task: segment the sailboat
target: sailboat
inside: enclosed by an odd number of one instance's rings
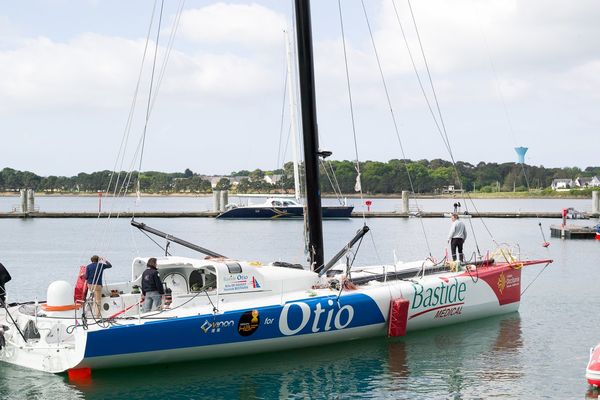
[[[251,204],[243,206],[238,206],[231,204],[227,206],[227,210],[219,214],[216,218],[221,219],[302,219],[304,216],[304,206],[296,199],[284,197],[268,197],[263,204]],[[345,219],[350,218],[354,207],[346,204],[340,205],[331,205],[322,207],[322,217],[325,219]]]
[[[46,301],[3,305],[4,311],[0,315],[1,361],[51,373],[69,372],[69,376],[88,376],[95,369],[224,357],[331,344],[375,336],[402,336],[412,331],[442,326],[517,311],[521,297],[522,269],[531,265],[548,264],[553,260],[520,260],[506,249],[469,265],[435,261],[431,259],[386,265],[356,266],[340,261],[370,230],[366,225],[327,263],[324,258],[322,220],[318,164],[321,154],[318,144],[309,0],[295,0],[306,178],[309,267],[277,262],[266,264],[233,259],[134,221],[132,226],[205,254],[204,258],[166,256],[158,259],[157,264],[163,284],[171,291],[171,303],[161,310],[147,313],[141,312],[139,286],[148,258],[139,256],[132,261],[131,281],[104,285],[100,319],[93,318],[89,301],[81,306],[74,302],[72,285],[64,281],[52,282],[48,288]]]
[[[305,208],[300,199],[300,178],[298,152],[297,115],[294,76],[292,65],[292,47],[289,42],[288,36],[286,31],[287,75],[287,89],[290,119],[290,130],[292,138],[292,150],[294,185],[294,198],[284,197],[268,197],[263,204],[251,204],[240,206],[233,204],[226,205],[226,210],[217,216],[218,219],[300,219],[304,217]],[[354,206],[348,205],[345,200],[343,204],[335,205],[322,205],[322,217],[325,219],[346,219],[351,217]]]

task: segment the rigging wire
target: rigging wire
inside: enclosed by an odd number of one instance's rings
[[[141,172],[146,139],[151,109],[154,81],[155,72],[159,46],[160,32],[161,28],[162,18],[164,7],[164,0],[162,0],[161,5],[156,36],[156,39],[154,55],[150,80],[150,85],[149,89],[147,105],[146,114],[142,136],[140,156],[139,161],[139,165],[137,174],[138,192],[139,190],[140,176]]]
[[[134,167],[139,154],[140,166],[138,173],[138,188],[140,187],[139,180],[143,155],[143,151],[149,118],[152,110],[157,98],[170,56],[173,46],[175,36],[178,29],[185,2],[185,0],[180,0],[174,20],[172,25],[168,43],[158,75],[158,79],[155,79],[155,73],[158,57],[158,53],[160,34],[160,29],[164,12],[164,0],[162,2],[159,16],[155,47],[155,51],[149,90],[144,130],[131,161],[128,171],[123,178],[119,187],[120,180],[131,131],[145,63],[147,57],[152,29],[154,23],[156,12],[157,0],[155,0],[153,8],[143,53],[137,82],[130,110],[117,159],[115,162],[115,170],[111,173],[111,177],[107,193],[110,193],[114,174],[117,172],[117,176],[112,193],[112,198],[124,198],[129,190],[134,172]],[[109,221],[114,212],[116,202],[114,200],[107,216]],[[103,238],[108,234],[108,223],[103,232]],[[120,211],[116,213],[117,220],[120,216]],[[117,164],[119,164],[118,171],[115,171]],[[134,244],[136,248],[135,240],[132,235]],[[153,85],[156,80],[156,84],[153,90]],[[105,239],[101,240],[105,243]]]
[[[175,37],[179,27],[181,17],[185,3],[185,0],[180,0],[179,6],[171,28],[169,39],[167,43],[166,50],[158,77],[155,92],[153,96],[151,110],[153,109],[165,74],[168,62],[170,59],[170,55],[173,48],[174,42]]]
[[[141,169],[141,165],[143,154],[143,149],[145,142],[145,138],[147,131],[147,124],[157,98],[165,73],[166,69],[173,47],[174,40],[179,26],[182,12],[185,4],[185,0],[181,0],[178,7],[176,15],[174,19],[164,57],[158,74],[158,78],[154,79],[156,63],[158,56],[158,47],[160,35],[160,27],[162,19],[162,7],[161,11],[156,41],[152,75],[151,77],[149,93],[149,105],[151,100],[151,104],[147,109],[144,130],[132,159],[132,163],[129,170],[129,175],[126,184],[122,185],[118,195],[125,196],[130,187],[135,161],[140,153],[140,167],[138,171],[138,180]],[[149,41],[149,31],[147,42]],[[145,51],[144,60],[146,55]],[[156,82],[155,86],[153,82]]]
[[[516,149],[518,145],[513,123],[508,108],[503,91],[499,80],[497,71],[489,46],[486,34],[481,24],[479,24],[479,28],[483,41],[486,53],[492,73],[494,82],[502,107],[509,131],[513,140],[513,143]],[[542,224],[539,214],[536,209],[535,213],[536,217],[543,241],[543,246],[548,247],[549,243],[546,239],[545,235],[543,231]],[[519,162],[525,181],[528,192],[532,191],[531,190],[529,179],[524,162]]]
[[[399,144],[403,159],[402,161],[407,173],[410,187],[413,194],[415,193],[413,181],[407,161],[407,159],[401,137],[400,138],[399,128],[392,105],[387,84],[381,63],[381,62],[374,39],[367,11],[363,0],[361,0],[362,7],[365,19],[368,29],[379,71],[386,98],[393,124],[396,137]],[[426,244],[427,249],[429,256],[432,256],[431,248],[429,242],[422,218],[419,215],[419,219]]]
[[[331,163],[326,160],[321,160],[321,164],[324,172],[334,193],[340,204],[342,204],[341,197],[342,199],[342,192],[337,179],[335,172]],[[331,170],[331,175],[330,173]]]
[[[420,35],[410,0],[407,0],[408,6],[418,42],[420,51],[422,56],[435,105],[437,112],[437,117],[431,106],[429,99],[421,83],[421,78],[418,79],[423,93],[438,131],[451,159],[457,182],[462,192],[466,210],[468,214],[468,204],[467,200],[469,200],[473,206],[473,208],[477,211],[475,204],[469,194],[465,192],[458,167],[451,147],[445,124],[429,66]],[[479,257],[481,255],[478,240],[471,219],[469,219],[469,222]],[[498,244],[484,220],[480,219],[481,223],[496,245]],[[395,2],[395,0],[392,0],[393,7],[399,24],[401,25],[399,16]],[[417,76],[418,72],[413,63]],[[409,53],[412,57],[412,53]]]
[[[355,167],[357,174],[355,187],[355,191],[359,191],[360,195],[363,225],[366,225],[366,216],[364,208],[362,206],[364,203],[364,194],[362,188],[362,183],[360,165],[360,160],[358,150],[358,144],[353,102],[348,63],[347,48],[341,3],[341,0],[338,0],[338,6],[340,26],[343,46],[344,61],[346,78],[346,83],[348,95],[349,107],[352,128],[355,157]]]
[[[288,79],[287,68],[284,75],[284,84],[283,97],[281,113],[278,149],[276,168],[279,168],[281,164],[281,151],[283,135],[284,128],[286,99],[287,93],[287,81]],[[287,143],[286,148],[287,150]]]
[[[125,157],[133,122],[143,71],[144,66],[155,16],[157,1],[155,0],[152,10],[142,57],[138,74],[138,77],[125,126],[122,137],[117,156],[116,155],[114,166],[110,176],[109,182],[107,186],[106,193],[111,193],[111,189],[116,171],[117,175],[112,194],[113,199],[117,197],[117,191]],[[96,236],[91,243],[97,243],[99,234],[104,239],[109,227],[106,226],[102,235],[98,229],[92,229]],[[115,201],[113,200],[106,219],[110,219],[115,206]],[[83,250],[79,257],[80,261],[84,258],[84,254],[89,253],[89,251]],[[100,209],[94,225],[97,226],[101,216]],[[102,238],[101,242],[105,242]]]

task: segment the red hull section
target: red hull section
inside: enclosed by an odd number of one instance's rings
[[[472,271],[465,271],[464,276],[469,275],[475,279],[481,279],[485,281],[494,292],[500,305],[504,305],[519,302],[521,293],[521,269],[525,266],[530,265],[551,263],[553,260],[534,260],[530,261],[505,263],[498,263],[487,266],[483,265]]]

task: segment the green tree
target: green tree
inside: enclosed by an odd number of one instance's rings
[[[229,179],[227,178],[221,178],[217,183],[216,187],[214,188],[217,190],[229,190],[231,187],[231,183]]]

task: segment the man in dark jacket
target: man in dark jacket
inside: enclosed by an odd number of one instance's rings
[[[0,263],[0,298],[4,304],[6,298],[5,285],[5,284],[11,280],[11,276],[3,265],[4,264]]]
[[[143,312],[147,312],[157,310],[160,306],[162,302],[162,298],[164,295],[164,290],[163,285],[157,270],[157,258],[150,258],[147,262],[147,268],[142,275],[142,293],[144,302],[143,305]]]
[[[102,289],[103,281],[103,274],[104,270],[112,267],[111,263],[105,259],[95,255],[90,258],[91,263],[86,266],[86,276],[89,292],[92,294],[95,307],[94,314],[96,318],[101,318]]]

